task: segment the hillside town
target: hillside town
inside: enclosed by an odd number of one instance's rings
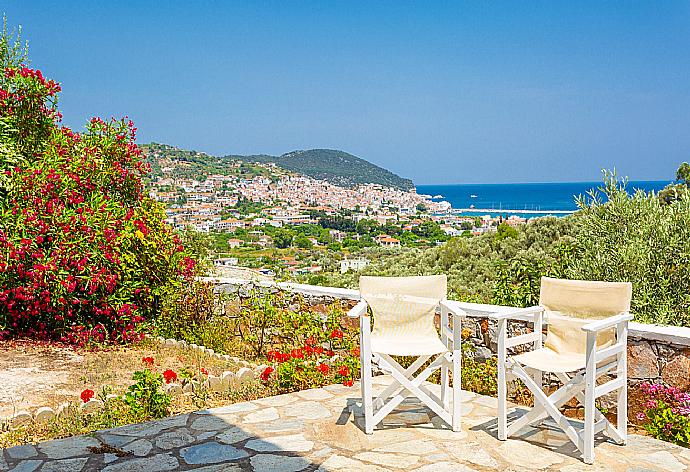
[[[251,250],[299,248],[305,250],[328,248],[338,252],[340,258],[331,269],[335,272],[361,271],[369,264],[368,258],[352,253],[364,247],[376,247],[393,251],[406,246],[428,246],[441,244],[452,237],[469,236],[495,231],[501,222],[513,227],[526,221],[523,217],[464,216],[453,213],[451,205],[417,193],[372,183],[348,187],[341,186],[285,170],[273,164],[252,163],[248,171],[240,160],[227,161],[222,172],[203,174],[202,169],[189,173],[190,161],[156,153],[154,157],[160,170],[152,175],[149,191],[151,196],[166,205],[166,222],[178,230],[192,229],[198,232],[217,236],[213,263],[219,271],[226,273],[238,270],[238,266],[252,266],[252,270],[260,276],[273,277],[278,269],[293,274],[314,274],[324,270],[323,263],[309,257],[282,257],[268,265],[263,257],[246,257]],[[197,153],[198,157],[209,158],[204,153]]]

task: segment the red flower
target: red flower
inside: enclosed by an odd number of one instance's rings
[[[82,401],[86,403],[93,398],[94,394],[94,391],[90,389],[86,389],[82,391],[80,396]]]
[[[262,381],[266,382],[273,371],[274,373],[274,369],[271,367],[266,367],[262,373],[261,373],[260,377]]]
[[[154,361],[153,357],[144,357],[143,359],[142,357],[142,362],[148,367],[153,366],[154,362]]]
[[[206,369],[202,367],[200,370],[202,374],[206,375],[207,377],[209,374],[210,373]]]
[[[305,345],[310,346],[315,346],[317,343],[316,339],[312,336],[309,336],[305,341]]]
[[[343,384],[344,386],[349,387],[353,386],[354,382],[354,380],[352,379],[350,379],[343,382]]]
[[[360,348],[358,347],[356,347],[351,349],[350,354],[355,357],[359,357],[360,355]]]
[[[349,376],[350,374],[350,370],[348,366],[346,365],[341,365],[338,370],[337,373],[342,376]]]
[[[295,359],[303,359],[304,357],[304,352],[300,349],[293,349],[290,354],[291,357]]]
[[[177,374],[173,371],[169,369],[165,371],[164,370],[163,375],[165,382],[168,384],[172,382],[177,380]]]
[[[329,370],[329,366],[325,364],[318,364],[315,369],[324,375],[328,374]]]
[[[333,339],[342,339],[344,335],[342,331],[339,329],[333,329],[331,333],[330,334],[330,338]]]

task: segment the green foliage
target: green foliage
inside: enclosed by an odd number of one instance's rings
[[[183,285],[177,290],[172,292],[165,299],[159,315],[154,324],[154,331],[157,335],[169,338],[184,340],[191,344],[204,345],[220,353],[225,353],[235,342],[235,329],[231,319],[225,314],[225,308],[228,301],[222,294],[214,294],[213,285],[199,281],[195,281]]]
[[[252,161],[266,163],[273,163],[285,169],[312,177],[321,180],[326,180],[336,185],[345,186],[350,186],[367,183],[374,183],[406,190],[414,188],[411,180],[400,177],[389,171],[358,157],[342,151],[325,149],[315,149],[303,151],[295,151],[279,156],[231,156],[247,161]]]
[[[462,350],[463,353],[461,383],[463,389],[483,395],[497,396],[497,361],[495,357],[486,360],[486,362],[480,362],[474,359],[470,354],[473,349],[469,343],[463,343]]]
[[[494,241],[500,241],[506,238],[510,238],[517,239],[519,234],[517,230],[513,227],[503,222],[498,225],[497,230],[494,236]]]
[[[255,202],[244,198],[240,199],[234,207],[241,215],[247,215],[259,213],[266,206],[259,202]]]
[[[663,401],[658,401],[656,407],[646,409],[646,420],[643,424],[644,429],[654,438],[673,443],[686,447],[690,447],[690,417],[677,413],[679,412]]]
[[[683,392],[674,387],[670,387],[660,384],[655,384],[644,382],[639,387],[644,403],[640,406],[644,409],[636,415],[636,419],[652,437],[677,444],[686,447],[690,447],[690,393]]]
[[[130,385],[124,399],[125,404],[129,406],[135,415],[148,419],[157,419],[167,416],[171,399],[169,395],[162,391],[164,382],[163,375],[157,372],[145,368],[143,371],[136,371],[133,375],[134,384]]]
[[[518,259],[526,261],[538,260],[540,265],[547,268],[562,264],[561,246],[572,244],[576,226],[575,218],[550,218],[532,220],[516,228],[517,237],[508,237],[496,241],[491,233],[469,238],[465,237],[453,238],[443,245],[426,249],[411,249],[395,252],[374,248],[363,251],[361,255],[368,258],[373,262],[360,274],[393,276],[447,274],[449,282],[449,298],[488,303],[493,301],[495,284],[503,276],[499,269],[502,264],[510,268],[511,261]],[[328,283],[356,288],[358,275],[345,274],[330,277]],[[551,268],[553,274],[557,269]],[[345,246],[349,245],[346,239]]]
[[[690,184],[690,164],[684,161],[677,170],[676,175],[676,179],[681,183],[686,185]]]
[[[589,199],[579,198],[580,211],[578,217],[580,225],[574,257],[565,272],[567,277],[587,280],[630,281],[633,285],[632,312],[638,321],[671,324],[686,326],[690,325],[690,233],[690,195],[685,194],[671,204],[664,204],[654,195],[638,191],[631,195],[626,192],[626,180],[618,181],[614,173],[605,173],[605,186],[589,195]]]
[[[529,259],[523,256],[518,256],[508,263],[504,262],[499,263],[497,270],[498,274],[494,287],[493,303],[501,305],[525,307],[537,305],[539,300],[539,294],[541,277],[547,272],[543,260]]]
[[[313,247],[313,243],[303,234],[298,234],[295,238],[293,242],[296,247],[304,249],[309,249]]]
[[[279,228],[275,230],[272,236],[275,247],[282,249],[290,247],[292,245],[293,237],[293,233],[289,230],[283,228]]]
[[[683,195],[688,193],[688,189],[690,185],[690,164],[683,162],[676,171],[676,179],[677,183],[668,185],[661,191],[659,193],[658,198],[664,203],[669,204],[680,199]]]
[[[190,227],[186,227],[181,233],[180,238],[183,246],[191,258],[197,261],[195,268],[195,274],[201,276],[208,274],[212,263],[210,259],[211,250],[213,247],[214,241],[208,233],[197,231]],[[227,237],[224,244],[227,249]]]
[[[21,26],[15,31],[8,30],[7,19],[3,14],[3,24],[2,31],[0,35],[0,70],[4,70],[7,68],[16,68],[23,64],[29,64],[28,53],[28,42],[21,41]]]

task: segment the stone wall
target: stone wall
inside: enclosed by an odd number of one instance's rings
[[[628,378],[630,387],[635,387],[644,381],[661,382],[685,391],[690,390],[690,328],[652,325],[631,322],[629,326],[628,357]],[[215,291],[248,296],[251,290],[288,291],[298,293],[311,304],[325,304],[338,300],[358,301],[359,295],[357,290],[286,283],[252,282],[241,279],[215,278],[204,279],[217,285]],[[463,328],[469,331],[469,341],[475,346],[474,355],[479,361],[495,355],[497,346],[497,324],[488,318],[489,314],[506,308],[493,305],[472,304],[472,309],[466,310],[469,316],[463,322]],[[526,333],[531,330],[527,323],[517,321],[508,323],[510,335]],[[546,379],[545,384],[554,387],[559,383],[554,379]]]

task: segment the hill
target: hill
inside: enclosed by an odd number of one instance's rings
[[[230,158],[254,162],[273,163],[284,169],[306,175],[316,179],[325,180],[337,185],[347,187],[359,184],[373,183],[406,190],[411,190],[414,186],[412,181],[401,177],[387,170],[358,157],[343,151],[326,149],[313,149],[296,151],[277,156],[260,155],[254,156],[226,156]]]
[[[201,152],[180,149],[166,144],[151,143],[140,145],[151,166],[153,176],[161,175],[161,169],[175,164],[176,172],[180,177],[204,178],[202,176],[214,173],[231,174],[240,174],[246,177],[267,174],[267,170],[255,164],[272,164],[286,171],[304,175],[344,187],[349,187],[361,184],[372,183],[405,190],[414,188],[413,182],[351,154],[338,150],[318,149],[294,151],[280,156],[262,155],[231,155],[217,157]]]

